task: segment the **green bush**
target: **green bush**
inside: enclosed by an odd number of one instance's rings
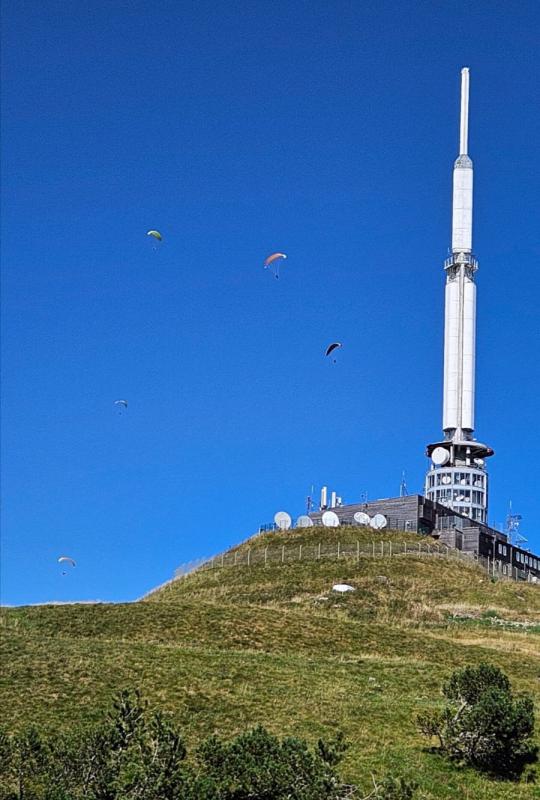
[[[454,672],[443,688],[443,693],[448,702],[442,712],[434,712],[418,716],[419,729],[429,738],[434,737],[438,738],[440,751],[447,756],[487,773],[507,778],[517,778],[527,765],[537,760],[537,749],[532,740],[534,729],[534,704],[530,696],[514,697],[509,680],[498,667],[483,663],[476,667],[468,667]]]
[[[150,713],[138,694],[123,691],[115,699],[112,711],[101,725],[91,730],[43,740],[33,728],[16,737],[0,732],[0,800],[286,800],[339,800],[342,786],[334,770],[346,748],[341,734],[332,741],[319,741],[316,748],[310,749],[305,742],[292,738],[279,739],[260,727],[239,736],[229,743],[212,736],[202,744],[193,763],[186,763],[186,749],[177,729],[159,713]]]
[[[208,795],[220,800],[306,800],[332,800],[341,796],[340,785],[333,768],[339,759],[339,754],[333,746],[320,742],[318,749],[312,752],[304,742],[294,738],[286,738],[281,741],[260,727],[239,736],[229,744],[215,737],[208,739],[198,752],[206,775],[213,785],[215,793]]]

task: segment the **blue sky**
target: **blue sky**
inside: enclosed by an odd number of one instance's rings
[[[170,577],[178,564],[213,553],[253,533],[279,509],[301,514],[310,485],[334,487],[347,501],[397,495],[403,468],[411,491],[421,491],[426,464],[424,445],[440,436],[444,259],[450,239],[451,168],[457,152],[460,67],[471,67],[470,151],[475,163],[474,249],[478,257],[477,437],[493,446],[490,521],[503,522],[511,498],[532,546],[539,550],[539,393],[538,58],[540,8],[536,2],[219,2],[8,2],[4,2],[3,197],[3,602],[13,603],[79,599],[130,600]],[[264,257],[276,249],[289,254],[279,282],[261,268]],[[335,339],[345,342],[336,366],[323,359],[324,346]],[[78,561],[75,572],[62,577],[55,559],[66,552]],[[163,231],[163,248],[154,253],[144,235],[150,227]],[[126,397],[130,408],[120,416],[112,403]]]

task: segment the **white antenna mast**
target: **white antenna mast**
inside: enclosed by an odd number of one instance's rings
[[[406,482],[405,471],[402,471],[402,476],[400,484],[400,497],[404,497],[408,495],[407,485]]]
[[[461,70],[461,104],[460,127],[460,146],[459,155],[468,155],[468,121],[469,99],[469,68],[465,67]]]

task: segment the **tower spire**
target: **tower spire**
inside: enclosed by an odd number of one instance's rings
[[[464,67],[461,71],[461,104],[460,127],[460,146],[459,155],[468,155],[468,121],[469,99],[469,67]]]

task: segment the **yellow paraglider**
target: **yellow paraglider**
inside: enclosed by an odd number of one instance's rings
[[[146,235],[153,251],[157,251],[162,248],[163,242],[163,237],[161,233],[157,230],[152,229],[148,231]]]

